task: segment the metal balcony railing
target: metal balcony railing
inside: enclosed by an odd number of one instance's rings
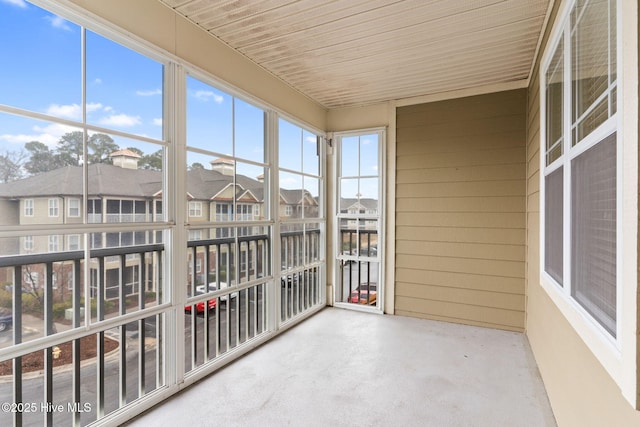
[[[340,230],[342,252],[339,256],[340,274],[339,294],[341,295],[341,302],[366,305],[377,305],[377,300],[379,268],[378,245],[378,229],[356,228],[347,228]]]
[[[163,243],[91,248],[87,259],[84,250],[20,255],[0,257],[0,270],[12,277],[12,285],[0,290],[0,305],[10,306],[11,325],[0,333],[0,400],[7,402],[36,402],[38,412],[0,413],[0,425],[54,425],[87,424],[104,417],[166,384],[165,331],[177,326],[166,322],[173,317],[165,315],[176,306],[161,307],[170,300],[164,279],[165,247]],[[249,342],[267,332],[269,311],[267,295],[275,279],[271,271],[271,245],[268,233],[188,241],[187,246],[189,268],[186,280],[187,304],[177,309],[184,312],[184,342],[184,371],[186,375]],[[283,265],[279,288],[280,322],[288,321],[319,305],[322,301],[320,239],[319,229],[281,233]],[[60,412],[39,410],[49,404],[62,404],[66,410]],[[36,374],[32,373],[33,363],[37,363]]]

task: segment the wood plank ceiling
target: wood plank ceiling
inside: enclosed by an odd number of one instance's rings
[[[511,82],[526,79],[530,71],[549,0],[227,0],[159,0],[290,85],[327,108],[361,105],[496,83]]]

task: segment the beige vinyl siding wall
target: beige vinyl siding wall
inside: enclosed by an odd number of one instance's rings
[[[527,310],[526,333],[535,357],[559,426],[640,426],[640,412],[634,410],[624,398],[620,389],[552,301],[540,284],[540,132],[540,114],[539,57],[528,89],[527,138]],[[544,48],[560,2],[556,2],[542,46]]]
[[[396,203],[396,257],[395,314],[519,331],[524,330],[525,316],[524,276],[525,272],[525,133],[526,90],[517,90],[397,108]]]

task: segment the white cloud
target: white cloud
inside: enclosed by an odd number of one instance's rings
[[[47,114],[63,118],[74,120],[81,120],[82,116],[82,109],[80,105],[76,104],[61,105],[55,104],[51,104],[46,111]],[[102,104],[98,103],[88,103],[87,106],[87,114],[95,111],[99,111],[103,108]],[[109,106],[103,110],[108,111],[107,108],[111,108]]]
[[[23,0],[0,0],[0,2],[8,4],[22,8],[26,8],[27,7],[27,3]]]
[[[314,144],[316,144],[317,140],[318,139],[314,136],[308,136],[304,139],[308,142]]]
[[[136,91],[136,95],[141,96],[148,96],[161,95],[162,93],[161,89],[156,89],[154,90],[140,90]]]
[[[95,112],[93,111],[101,111],[99,110],[103,109],[103,105],[100,103],[89,103],[86,105],[87,113]],[[111,111],[111,107],[104,107],[104,111]]]
[[[369,139],[365,139],[367,138],[361,140],[361,141],[363,145],[369,145],[372,141]]]
[[[222,96],[211,91],[200,90],[195,92],[194,96],[198,99],[206,102],[210,100],[212,100],[218,104],[221,104],[224,100],[223,96]]]
[[[32,127],[33,133],[29,134],[4,134],[0,135],[0,141],[4,141],[13,144],[18,144],[23,145],[32,141],[39,141],[51,148],[56,146],[62,135],[71,132],[76,131],[79,129],[68,126],[59,124],[52,124],[45,126],[36,126]]]
[[[94,79],[93,83],[96,85],[98,85],[102,84],[102,80],[101,78],[98,78]]]
[[[163,119],[161,118],[154,118],[152,122],[154,126],[162,126],[163,122]]]
[[[126,127],[130,127],[141,124],[141,120],[139,116],[132,116],[124,114],[115,114],[102,118],[99,122],[100,124],[110,126]]]
[[[71,27],[69,26],[68,21],[58,16],[54,15],[55,16],[48,16],[44,19],[48,20],[53,28],[59,29],[67,31],[72,31]]]
[[[82,115],[82,110],[80,105],[76,104],[64,105],[52,104],[47,108],[46,113],[53,116],[65,118],[70,119],[77,120],[81,119]]]

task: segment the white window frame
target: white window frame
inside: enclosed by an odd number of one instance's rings
[[[280,280],[276,266],[279,249],[278,239],[272,239],[269,262],[272,279],[264,276],[266,305],[264,321],[266,333],[219,361],[185,374],[184,363],[185,331],[181,326],[173,329],[172,325],[182,325],[185,314],[183,308],[188,297],[181,291],[188,268],[183,262],[187,254],[186,224],[188,211],[184,206],[184,195],[186,191],[186,164],[184,144],[168,141],[186,141],[186,129],[183,122],[184,105],[186,90],[184,79],[187,72],[204,76],[203,81],[217,81],[211,75],[190,65],[187,61],[177,57],[105,20],[101,19],[85,9],[70,2],[59,2],[52,0],[37,0],[47,10],[125,46],[164,64],[163,95],[164,101],[162,140],[113,129],[115,135],[164,147],[168,158],[162,171],[163,183],[161,196],[164,222],[160,224],[121,224],[117,227],[96,225],[92,222],[61,232],[65,233],[81,231],[101,236],[102,246],[106,246],[108,235],[116,230],[125,230],[118,233],[133,232],[141,228],[163,233],[162,240],[165,245],[166,262],[162,263],[163,290],[161,306],[149,307],[142,311],[108,319],[111,326],[121,326],[128,322],[140,320],[149,315],[164,314],[168,327],[162,330],[163,345],[159,350],[163,363],[164,386],[132,403],[121,402],[117,410],[109,414],[98,414],[98,423],[119,424],[128,419],[129,414],[149,408],[159,397],[169,397],[179,389],[174,385],[188,386],[242,354],[252,347],[271,338],[279,327],[276,293]],[[277,117],[281,112],[273,106],[265,105],[267,156],[264,165],[259,162],[246,162],[270,169],[265,193],[274,195],[266,199],[264,219],[261,223],[277,232],[280,221],[277,217],[277,172],[278,168]],[[102,324],[91,322],[87,313],[85,327],[69,331],[72,336],[64,335],[65,341],[105,329]],[[54,343],[53,336],[46,341],[38,340],[25,344],[25,349],[37,351]],[[239,89],[223,84],[215,85],[233,96],[240,96],[249,101],[255,100]],[[53,117],[54,122],[75,125],[85,131],[96,128],[84,120],[79,122]],[[326,259],[317,261],[320,272],[319,283],[326,283]],[[319,292],[319,301],[312,311],[320,311],[326,303],[325,292]],[[50,225],[43,225],[34,232],[43,237],[52,231]],[[324,236],[326,216],[322,210],[322,217],[313,219],[313,223],[319,223]],[[99,219],[108,217],[107,200],[103,199]],[[29,111],[19,113],[37,119],[42,119],[42,114]],[[93,270],[87,261],[84,266],[84,277],[90,277]],[[114,287],[104,282],[104,293],[100,297],[106,299],[107,292]],[[105,263],[118,262],[118,256],[105,257]],[[322,181],[326,172],[325,161],[321,160]],[[321,239],[319,254],[325,254],[324,239]],[[87,307],[92,292],[85,292],[84,299]],[[288,323],[287,327],[305,319],[306,315]],[[88,286],[97,291],[97,282],[93,281]],[[228,212],[226,221],[232,221],[232,212]],[[256,98],[254,105],[263,106]],[[96,280],[102,283],[106,278],[100,277]],[[228,258],[229,254],[223,252],[222,257]],[[205,154],[212,154],[205,150],[198,150]],[[6,110],[5,106],[0,105],[0,110]],[[16,225],[17,232],[24,232]],[[53,227],[58,233],[61,227]],[[324,210],[324,199],[320,205]],[[61,214],[65,214],[64,205]]]
[[[48,201],[48,217],[52,218],[55,217],[59,217],[59,199],[57,198],[49,198]]]
[[[192,230],[194,229],[190,229],[189,231],[188,229],[188,240],[202,240],[202,230],[198,229]]]
[[[202,202],[198,201],[190,201],[189,204],[189,217],[202,217]]]
[[[76,218],[80,217],[81,214],[80,207],[81,206],[80,199],[76,198],[70,198],[68,201],[68,217],[72,217]]]
[[[80,248],[80,235],[78,234],[74,234],[72,235],[68,235],[67,238],[67,246],[68,250],[72,251],[79,250]]]
[[[292,206],[287,204],[286,206],[285,204],[284,215],[285,217],[289,217],[292,216],[293,212],[293,208]]]
[[[636,371],[638,360],[635,328],[637,321],[637,307],[633,296],[637,294],[637,245],[638,159],[638,100],[637,91],[631,90],[627,94],[624,88],[628,85],[637,88],[637,40],[638,30],[637,19],[638,3],[616,0],[617,20],[616,48],[617,68],[617,113],[608,119],[578,144],[572,147],[570,137],[565,146],[572,148],[562,154],[563,162],[558,159],[547,167],[546,162],[546,73],[560,39],[564,35],[566,57],[571,42],[569,30],[565,30],[575,0],[562,0],[547,44],[543,51],[539,74],[540,94],[540,174],[540,229],[539,268],[541,285],[572,327],[618,385],[626,399],[637,409],[637,378]],[[565,250],[562,288],[545,270],[545,176],[562,164],[566,167],[571,165],[572,160],[607,137],[613,132],[617,132],[617,152],[616,263],[617,298],[616,313],[616,338],[612,337],[571,295],[570,272],[570,254]],[[563,186],[565,193],[563,211],[564,233],[564,245],[571,245],[570,236],[571,221],[570,200],[566,189],[571,186],[570,171],[564,171]],[[564,136],[571,135],[570,88],[565,88],[563,114]],[[571,85],[571,80],[563,79],[565,85]],[[623,45],[622,39],[634,41]]]
[[[32,251],[34,248],[34,240],[33,236],[29,235],[28,236],[24,236],[23,246],[25,251]]]
[[[334,223],[332,232],[334,237],[334,262],[338,263],[353,258],[354,254],[344,254],[341,245],[341,240],[339,228],[342,218],[353,222],[353,226],[357,227],[360,220],[376,221],[378,234],[378,250],[376,255],[378,266],[378,279],[376,305],[372,307],[359,304],[354,304],[347,302],[339,302],[339,286],[335,285],[334,294],[334,306],[360,311],[379,313],[384,313],[385,307],[385,287],[387,286],[385,270],[386,259],[385,252],[385,230],[386,212],[382,207],[386,206],[385,188],[386,176],[386,163],[385,148],[387,144],[386,128],[372,128],[334,133],[337,141],[334,159],[334,175],[333,179],[334,203]],[[358,209],[350,209],[346,212],[341,212],[340,199],[341,195],[340,182],[342,178],[342,139],[349,137],[359,137],[374,134],[378,135],[378,164],[377,175],[358,175],[358,178],[371,178],[376,177],[378,181],[378,212],[372,215],[367,213],[363,206],[359,204]],[[340,283],[341,268],[334,268],[334,283]],[[356,259],[360,259],[359,253],[355,255]],[[357,246],[359,248],[359,236]]]
[[[59,240],[58,235],[49,235],[48,238],[48,252],[57,252],[59,249]]]
[[[33,217],[35,208],[34,207],[34,199],[24,199],[24,216],[27,217]]]

